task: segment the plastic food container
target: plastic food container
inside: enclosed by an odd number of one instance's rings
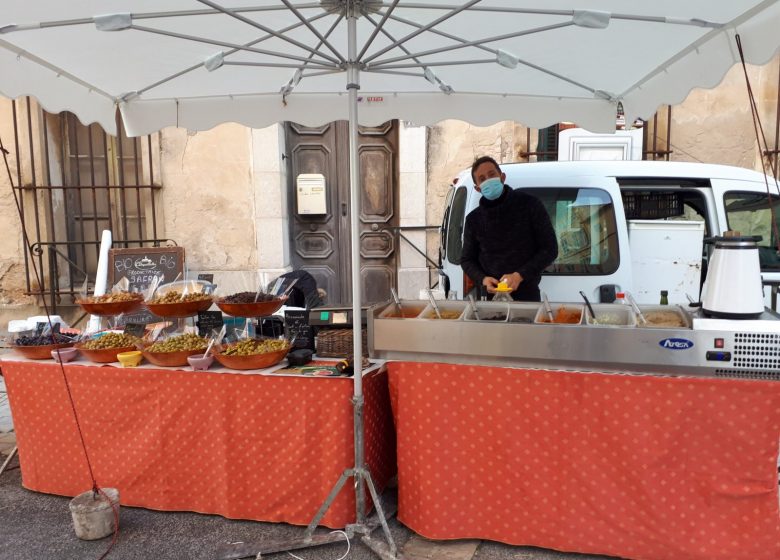
[[[585,320],[587,325],[602,327],[634,327],[636,324],[635,315],[633,311],[629,306],[620,304],[591,304],[596,314],[595,319],[587,308],[585,308]]]
[[[466,306],[465,302],[448,301],[437,301],[437,306],[439,310],[441,317],[437,316],[433,306],[429,303],[421,313],[418,318],[422,319],[443,320],[458,320],[464,313]]]
[[[583,314],[584,304],[565,303],[563,304],[551,304],[553,319],[552,323],[557,324],[581,324],[583,319]],[[551,322],[545,309],[545,305],[540,305],[535,318],[534,322],[538,324],[550,324]]]
[[[426,307],[426,302],[415,300],[409,301],[401,301],[401,313],[395,303],[391,303],[380,312],[377,318],[386,319],[408,319],[417,318],[423,311]]]
[[[481,302],[476,302],[477,311],[479,319],[475,316],[471,305],[469,304],[464,315],[464,321],[500,322],[506,322],[509,314],[510,307],[507,303],[497,302]]]
[[[637,326],[651,328],[690,328],[690,321],[688,316],[679,306],[673,305],[655,305],[651,306],[642,305],[638,306],[648,323],[644,323],[637,317]]]

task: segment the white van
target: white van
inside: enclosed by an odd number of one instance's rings
[[[777,239],[771,221],[780,219],[780,194],[776,180],[754,171],[735,167],[709,164],[643,161],[569,161],[559,162],[501,164],[508,186],[525,189],[541,200],[547,209],[558,238],[559,256],[543,273],[541,288],[553,301],[580,301],[580,289],[594,301],[611,302],[616,291],[630,291],[639,303],[659,303],[661,290],[667,290],[669,303],[687,303],[689,298],[698,301],[711,247],[704,239],[736,229],[743,235],[762,235],[759,251],[763,282],[780,281],[780,259],[776,249]],[[461,299],[474,288],[460,267],[465,216],[479,204],[480,194],[474,190],[469,168],[458,175],[447,194],[445,214],[440,231],[441,286],[446,293],[454,292]],[[766,286],[767,305],[770,290]]]

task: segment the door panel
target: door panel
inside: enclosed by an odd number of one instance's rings
[[[351,304],[350,211],[348,148],[348,127],[346,121],[337,121],[322,127],[310,128],[291,123],[286,124],[286,142],[288,155],[290,223],[293,268],[307,270],[316,278],[318,285],[328,291],[327,303],[331,305]],[[384,228],[397,225],[397,122],[393,121],[377,127],[359,127],[360,184],[361,188],[360,238],[362,302],[368,304],[387,299],[396,278],[397,248],[393,234]],[[296,177],[303,173],[322,173],[326,181],[327,214],[314,216],[297,214]]]

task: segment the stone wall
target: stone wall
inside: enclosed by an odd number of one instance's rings
[[[4,330],[9,320],[20,317],[39,313],[33,298],[24,295],[26,287],[21,221],[19,217],[12,187],[5,166],[5,162],[0,159],[0,223],[2,227],[0,238],[0,331]],[[11,172],[11,179],[17,187],[17,156],[14,144],[14,134],[12,104],[10,100],[0,99],[0,137],[4,146],[9,152],[7,159]],[[28,184],[31,179],[31,163],[23,159],[19,162],[23,184]],[[23,104],[19,104],[18,110],[21,117],[27,117]],[[29,138],[21,131],[20,142],[29,142]],[[28,211],[27,219],[33,218]],[[36,109],[35,102],[31,106]]]

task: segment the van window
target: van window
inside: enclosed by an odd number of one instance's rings
[[[777,242],[772,225],[772,217],[767,194],[751,192],[728,191],[724,195],[724,206],[726,213],[728,229],[738,231],[743,235],[760,235],[763,239],[758,243],[760,263],[762,271],[780,271],[780,260],[777,253]],[[772,195],[771,199],[776,223],[780,224],[780,198]]]
[[[449,225],[450,204],[456,188],[450,188],[447,193],[444,208],[444,214],[442,219],[442,223],[439,234],[440,236],[439,242],[440,254],[440,258],[442,258],[446,255],[447,239],[447,233]]]
[[[448,227],[446,233],[446,259],[455,264],[459,264],[461,259],[463,245],[462,238],[465,219],[464,215],[467,201],[467,187],[458,187],[453,195],[448,217]]]
[[[534,188],[527,191],[541,200],[550,216],[558,241],[559,253],[557,259],[545,270],[545,274],[568,275],[606,275],[614,273],[619,265],[619,257],[616,220],[613,202],[609,194],[605,190],[589,188]]]

